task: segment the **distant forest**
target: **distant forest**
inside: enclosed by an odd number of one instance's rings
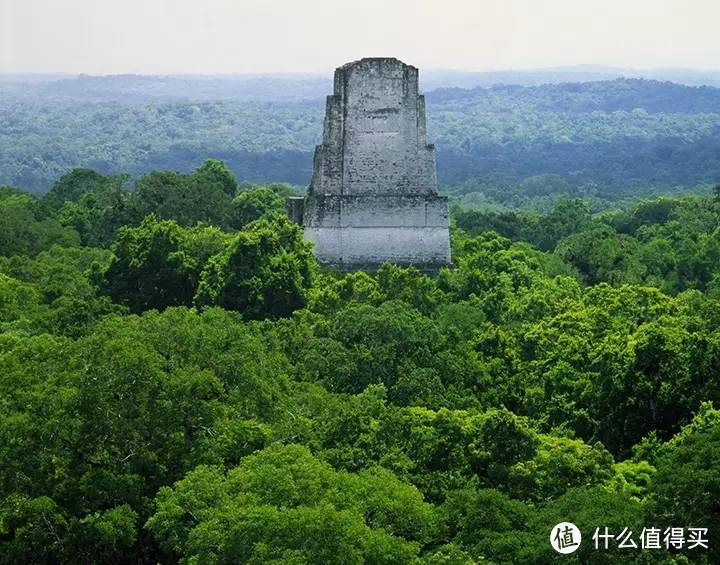
[[[436,145],[439,181],[447,192],[465,206],[551,209],[555,201],[565,196],[588,198],[594,210],[609,202],[641,194],[678,193],[678,187],[708,186],[720,179],[720,89],[638,79],[618,79],[607,81],[520,86],[434,89],[426,92],[430,135]],[[330,82],[304,78],[200,79],[171,80],[166,77],[82,77],[24,84],[7,80],[0,82],[0,184],[18,186],[43,194],[58,177],[76,166],[90,167],[104,174],[128,173],[136,178],[156,169],[190,172],[208,157],[222,159],[240,180],[251,183],[277,181],[303,186],[310,180],[313,146],[320,141],[325,93],[330,93]]]

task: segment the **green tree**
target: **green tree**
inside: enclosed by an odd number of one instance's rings
[[[359,392],[370,384],[384,383],[388,388],[394,387],[401,373],[415,368],[431,365],[433,353],[441,349],[441,336],[432,322],[404,302],[396,301],[388,301],[377,307],[367,305],[351,304],[335,316],[331,335],[351,351],[357,367],[357,373],[351,376],[347,382],[338,382],[341,375],[337,374],[332,382],[334,387],[351,392]]]
[[[271,216],[275,214],[284,214],[286,210],[285,198],[275,189],[275,185],[253,187],[241,191],[235,197],[232,202],[232,216],[231,223],[234,228],[239,229],[251,222],[264,216]]]
[[[0,258],[0,271],[29,285],[38,292],[46,315],[43,319],[54,332],[77,337],[85,333],[96,320],[102,315],[122,309],[113,305],[108,297],[101,296],[92,279],[94,270],[103,268],[109,262],[110,252],[99,249],[54,246],[34,257],[16,256],[9,258]],[[33,310],[27,303],[26,314],[30,314]]]
[[[223,161],[212,159],[207,159],[196,170],[194,174],[198,178],[214,184],[220,184],[228,195],[232,197],[235,195],[238,189],[238,182],[236,177]]]
[[[592,227],[593,222],[586,203],[581,199],[560,200],[550,213],[542,217],[537,225],[534,240],[540,249],[547,250],[552,250],[561,239],[570,235],[586,231]]]
[[[63,227],[54,217],[46,217],[39,202],[29,194],[16,191],[3,190],[0,194],[0,256],[28,255],[33,256],[55,244],[63,246],[77,246],[80,242],[78,233],[74,229]]]
[[[232,180],[225,173],[230,174],[220,162],[210,162],[205,168],[201,168],[190,174],[182,174],[178,172],[154,171],[138,179],[130,198],[130,212],[136,223],[149,214],[155,214],[160,220],[174,220],[181,226],[191,226],[201,222],[222,227],[229,227],[232,201]]]
[[[197,285],[197,280],[200,268],[185,249],[184,240],[187,236],[181,227],[175,221],[160,221],[153,215],[148,215],[138,228],[124,227],[120,229],[117,239],[112,247],[113,256],[107,268],[103,273],[102,290],[118,303],[129,306],[132,311],[139,312],[152,308],[161,309],[176,305],[190,305]]]
[[[115,182],[122,181],[125,177],[106,177],[91,169],[85,168],[76,168],[62,176],[45,195],[41,201],[52,210],[58,210],[64,206],[67,202],[78,203],[83,195],[88,194],[98,194],[105,190],[108,184]]]
[[[253,222],[235,236],[226,249],[209,260],[203,272],[195,300],[197,306],[217,305],[230,310],[237,310],[249,319],[276,318],[288,316],[294,311],[305,306],[308,292],[312,285],[317,266],[311,250],[311,245],[303,240],[301,228],[293,224],[286,218],[279,217],[270,221],[263,219]]]
[[[196,559],[207,563],[234,562],[262,563],[275,560],[326,563],[379,563],[408,562],[416,557],[421,544],[430,540],[436,527],[433,510],[413,487],[403,483],[386,470],[370,470],[356,475],[332,470],[330,466],[315,459],[306,448],[294,445],[272,447],[248,458],[225,475],[220,468],[198,467],[172,488],[161,488],[156,500],[157,510],[146,524],[165,549],[186,560]]]
[[[651,509],[650,514],[660,527],[676,527],[678,523],[686,527],[707,528],[708,549],[695,550],[698,555],[706,555],[711,563],[720,557],[720,536],[716,525],[720,522],[720,509],[717,503],[720,498],[720,412],[712,409],[711,405],[705,405],[693,422],[688,426],[662,450],[657,462],[657,472],[650,487]]]

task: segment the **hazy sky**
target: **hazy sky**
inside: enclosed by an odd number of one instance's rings
[[[720,0],[205,0],[0,0],[0,72],[170,73],[325,72],[345,62],[365,56],[395,56],[422,68],[450,68],[474,70],[541,67],[580,64],[599,64],[630,67],[684,67],[720,69]]]

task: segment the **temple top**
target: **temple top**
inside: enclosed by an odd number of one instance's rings
[[[418,93],[418,68],[403,63],[395,58],[365,58],[341,66],[335,70],[333,95],[327,97],[323,142],[316,148],[313,175],[309,192],[320,194],[370,195],[437,194],[437,186],[433,147],[427,143],[424,97]]]
[[[447,197],[438,195],[433,148],[427,141],[424,97],[418,92],[418,69],[393,58],[366,58],[343,65],[335,70],[333,94],[327,97],[323,141],[315,150],[312,181],[305,199],[291,200],[291,217],[303,226],[305,239],[314,242],[314,251],[319,262],[346,270],[376,268],[383,263],[412,264],[430,272],[450,263],[449,225]]]
[[[335,69],[335,78],[337,82],[338,76],[349,72],[359,67],[364,67],[366,71],[372,72],[372,69],[382,69],[403,68],[415,73],[417,78],[418,68],[411,65],[407,65],[395,57],[367,57],[347,63]],[[339,94],[337,91],[335,94]]]

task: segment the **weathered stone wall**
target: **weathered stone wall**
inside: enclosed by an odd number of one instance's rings
[[[302,217],[306,238],[315,242],[316,256],[322,262],[349,268],[390,262],[429,265],[447,264],[450,260],[447,200],[438,196],[433,147],[427,143],[424,98],[418,92],[418,70],[395,59],[359,60],[339,68],[335,71],[334,93],[327,98],[323,142],[315,151],[313,178],[302,211],[293,208],[294,218]]]

